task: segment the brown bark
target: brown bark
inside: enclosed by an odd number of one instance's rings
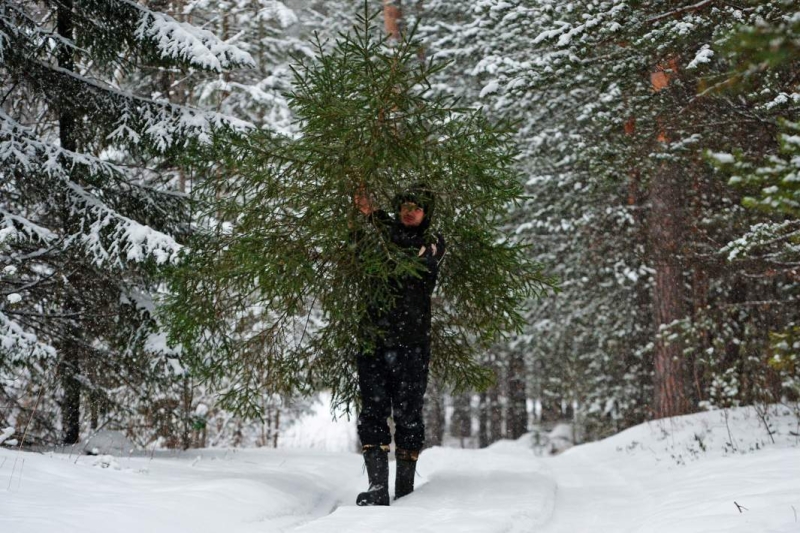
[[[684,213],[683,208],[685,204],[679,166],[673,161],[663,161],[651,175],[650,200],[651,207],[649,225],[650,250],[656,272],[653,299],[654,316],[657,335],[654,358],[654,417],[661,418],[684,414],[690,411],[687,392],[683,342],[679,339],[668,340],[663,329],[686,317],[682,258],[685,251]],[[678,74],[678,59],[673,57],[658,65],[650,77],[653,92],[663,91]],[[660,117],[657,121],[657,142],[666,144],[670,141],[665,129],[666,120]]]
[[[650,194],[651,203],[650,234],[651,251],[656,272],[653,299],[656,330],[660,333],[661,329],[685,317],[685,295],[682,260],[683,246],[682,193],[677,170],[674,164],[664,162],[651,177]],[[656,341],[654,363],[654,416],[658,418],[680,415],[689,412],[689,404],[686,392],[686,376],[683,352],[683,343],[678,339],[669,341],[661,333]]]
[[[400,40],[402,36],[403,30],[402,0],[384,0],[383,4],[384,22],[386,32],[395,40]]]

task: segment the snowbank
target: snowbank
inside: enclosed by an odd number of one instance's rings
[[[554,518],[542,532],[589,531],[590,523],[592,533],[629,531],[646,533],[800,533],[800,440],[797,417],[790,408],[772,407],[764,421],[753,408],[709,412],[646,423],[599,442],[577,446],[550,460],[559,488]]]

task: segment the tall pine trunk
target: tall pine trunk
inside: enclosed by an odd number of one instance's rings
[[[658,334],[665,327],[685,317],[685,292],[681,257],[684,252],[683,241],[683,198],[678,165],[664,161],[652,175],[650,189],[651,210],[649,223],[651,251],[656,272],[653,296],[655,324]],[[659,334],[655,344],[654,367],[654,414],[657,419],[689,413],[683,345],[680,339],[667,340],[665,334]]]
[[[665,328],[686,317],[686,297],[683,276],[683,257],[687,250],[685,239],[685,196],[682,185],[683,172],[680,165],[672,159],[667,159],[658,164],[651,177],[649,198],[651,207],[649,225],[650,250],[655,270],[653,301],[656,335],[654,362],[654,417],[661,418],[680,415],[689,412],[689,405],[683,343],[677,334],[670,340]],[[651,73],[650,79],[653,92],[659,92],[668,88],[678,74],[679,67],[677,58],[668,58]],[[657,141],[663,147],[671,141],[666,127],[673,117],[662,117],[656,121],[659,125]]]

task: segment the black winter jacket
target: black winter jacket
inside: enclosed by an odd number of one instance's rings
[[[389,240],[411,256],[416,257],[424,245],[426,249],[422,256],[427,268],[421,272],[419,277],[409,274],[394,278],[390,282],[394,305],[381,308],[375,304],[370,307],[369,316],[373,326],[377,326],[381,333],[381,345],[388,347],[397,346],[430,345],[431,323],[431,298],[437,281],[439,266],[445,254],[445,241],[440,234],[431,235],[426,233],[428,222],[427,217],[419,227],[407,227],[397,218],[390,217],[385,211],[377,211],[370,216],[370,220]],[[431,244],[435,244],[435,254]]]

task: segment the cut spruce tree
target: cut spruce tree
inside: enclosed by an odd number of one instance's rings
[[[164,392],[183,371],[174,356],[159,339],[159,327],[153,315],[153,296],[158,280],[158,266],[176,259],[188,214],[183,196],[177,190],[173,160],[211,137],[216,128],[243,129],[247,123],[154,99],[146,88],[141,95],[119,89],[121,79],[147,65],[160,69],[180,68],[216,71],[253,64],[250,55],[204,31],[131,1],[116,0],[19,2],[2,0],[0,6],[0,233],[0,389],[5,407],[0,423],[16,428],[21,441],[51,440],[61,432],[64,443],[78,442],[84,421],[98,428],[98,418],[131,420],[134,412],[165,412]],[[61,423],[50,414],[60,407]],[[81,407],[89,407],[90,416],[82,416]]]
[[[353,198],[360,192],[370,195],[377,206],[390,211],[394,196],[419,182],[437,196],[432,231],[441,233],[449,244],[434,297],[432,373],[457,387],[486,385],[492,377],[473,358],[500,336],[521,327],[520,303],[551,288],[554,282],[498,229],[508,208],[518,200],[523,189],[512,169],[515,152],[508,127],[489,123],[479,110],[460,107],[454,99],[432,95],[428,79],[442,67],[418,60],[418,44],[410,37],[389,45],[365,10],[350,33],[341,35],[328,50],[319,42],[315,60],[298,59],[289,105],[298,122],[299,135],[290,139],[262,131],[217,138],[206,157],[222,161],[226,170],[194,191],[201,226],[175,274],[172,301],[173,337],[194,355],[194,364],[212,383],[234,383],[219,390],[228,406],[243,412],[257,412],[253,399],[264,391],[291,392],[331,388],[335,404],[351,405],[356,396],[355,354],[373,348],[381,333],[370,330],[367,310],[370,305],[392,305],[391,283],[400,275],[417,272],[424,263],[401,252],[359,212]]]

